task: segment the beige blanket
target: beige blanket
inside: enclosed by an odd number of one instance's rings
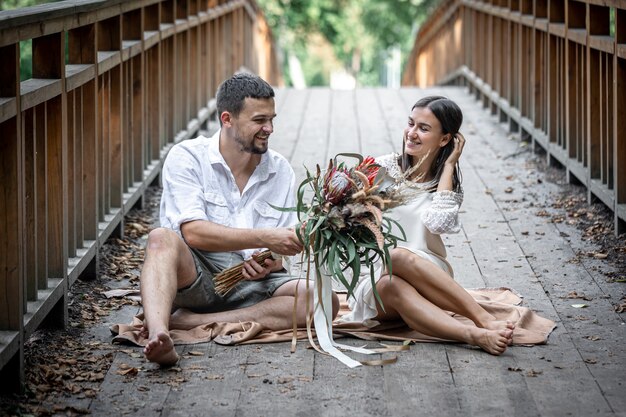
[[[556,325],[553,321],[542,317],[528,308],[521,306],[521,296],[506,288],[468,290],[480,305],[499,320],[509,320],[516,324],[513,336],[513,345],[530,345],[546,343],[549,335]],[[240,323],[208,323],[189,330],[171,330],[170,332],[175,344],[183,345],[213,341],[219,344],[229,345],[291,341],[293,333],[291,329],[276,331],[264,330],[261,325],[255,322],[242,322]],[[333,332],[335,337],[348,336],[368,340],[384,340],[426,342],[440,342],[445,340],[434,338],[412,330],[402,322],[387,322],[373,328],[368,328],[359,323],[334,323]],[[142,314],[136,316],[131,324],[119,324],[111,327],[111,331],[116,335],[113,340],[114,343],[130,343],[143,346],[147,341],[140,331],[143,325]],[[307,339],[306,329],[298,329],[298,339]],[[472,323],[468,318],[450,313],[453,317],[463,322]],[[341,305],[343,310],[340,315],[348,312],[344,294]]]

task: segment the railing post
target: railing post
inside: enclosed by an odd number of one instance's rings
[[[68,253],[68,213],[66,197],[68,193],[67,128],[67,104],[65,91],[65,32],[58,32],[33,39],[33,77],[41,79],[52,79],[60,81],[60,93],[54,97],[46,101],[44,109],[45,115],[46,169],[41,175],[45,176],[46,188],[47,258],[48,278],[59,279],[62,294],[48,317],[47,324],[62,327],[67,324],[67,295],[68,285],[67,281]]]
[[[19,42],[0,47],[0,59],[3,63],[0,70],[0,96],[14,101],[14,114],[7,119],[0,122],[0,173],[2,180],[0,184],[0,243],[0,328],[0,341],[5,347],[6,353],[10,358],[0,374],[0,389],[10,391],[19,391],[24,381],[24,354],[23,349],[24,333],[23,316],[25,308],[25,301],[23,273],[23,223],[22,165],[21,124],[19,76],[20,72],[19,57]]]

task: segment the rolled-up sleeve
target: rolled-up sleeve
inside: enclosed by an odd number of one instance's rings
[[[458,215],[463,199],[463,192],[446,191],[434,192],[431,206],[422,212],[422,220],[426,228],[433,234],[456,233],[460,231],[460,224]]]
[[[202,185],[202,172],[200,164],[196,157],[184,147],[176,146],[171,149],[164,163],[162,172],[163,192],[160,209],[160,218],[161,226],[170,228],[179,233],[181,224],[195,220],[208,220],[205,207],[206,202]]]

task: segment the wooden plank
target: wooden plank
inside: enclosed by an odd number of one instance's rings
[[[67,221],[65,226],[67,230],[67,235],[68,257],[74,257],[76,254],[76,231],[75,218],[76,212],[75,189],[76,180],[75,157],[76,128],[77,110],[75,102],[75,91],[72,91],[66,95],[67,99],[66,115],[67,121],[67,146],[66,150],[67,156],[67,195],[65,196],[67,211]]]
[[[36,163],[34,114],[34,110],[30,110],[22,114],[23,156],[24,165],[22,175],[24,183],[24,216],[24,266],[25,288],[26,300],[29,301],[35,300],[37,296],[37,259],[36,228],[37,223],[36,198],[36,192],[37,188],[35,170]]]
[[[132,174],[133,152],[132,129],[131,121],[133,108],[131,103],[132,101],[132,61],[130,62],[125,62],[122,67],[122,78],[123,82],[122,89],[122,102],[121,121],[123,136],[122,142],[123,144],[122,151],[123,155],[122,184],[122,196],[121,200],[124,206],[126,202],[126,194],[133,185]]]
[[[21,82],[21,111],[27,110],[45,102],[61,94],[62,90],[62,84],[60,79],[44,79],[32,78]]]
[[[310,90],[305,109],[300,115],[301,121],[297,142],[294,148],[290,161],[298,178],[306,179],[304,165],[314,174],[315,167],[310,164],[325,164],[328,153],[329,132],[328,123],[329,114],[332,104],[332,94],[331,90],[324,88]]]
[[[356,121],[360,143],[359,147],[364,155],[378,156],[390,153],[397,147],[401,136],[401,130],[397,129],[390,133],[391,129],[386,118],[382,116],[383,128],[381,130],[381,121],[382,107],[391,105],[388,103],[383,103],[379,98],[379,89],[359,89],[355,91],[355,97],[354,104]],[[398,100],[397,95],[394,99]]]
[[[615,58],[614,63],[614,77],[615,81],[614,88],[613,127],[614,136],[613,137],[615,151],[613,157],[613,163],[614,171],[616,200],[618,204],[622,204],[626,203],[626,121],[625,117],[618,117],[618,115],[623,115],[626,110],[626,59]],[[621,219],[626,222],[626,217]]]
[[[100,207],[98,203],[100,182],[98,180],[100,172],[99,124],[97,120],[99,112],[98,88],[98,84],[96,80],[92,80],[83,86],[81,90],[82,94],[82,107],[83,111],[82,126],[82,179],[83,235],[85,240],[96,240],[98,228],[97,224],[100,216]]]
[[[20,184],[21,155],[22,151],[19,138],[20,132],[18,125],[20,121],[17,117],[0,124],[0,169],[2,181],[0,183],[0,242],[0,330],[22,330],[23,301],[23,291],[24,291],[21,260],[22,229],[20,223],[22,219],[20,211],[21,205]]]
[[[144,151],[145,125],[144,110],[146,102],[145,98],[148,94],[146,90],[148,86],[143,77],[145,71],[144,67],[145,57],[142,53],[142,55],[133,59],[131,70],[131,114],[132,160],[131,182],[141,182],[143,179],[143,169],[145,165],[144,158]]]
[[[272,134],[271,147],[279,152],[289,160],[293,160],[297,145],[303,132],[303,125],[306,119],[305,115],[308,107],[311,92],[303,90],[292,90],[276,89],[276,110],[277,116],[274,122],[274,133]]]
[[[99,165],[100,169],[98,178],[100,182],[99,187],[100,192],[98,197],[99,209],[99,222],[104,221],[104,216],[110,212],[110,167],[109,156],[110,136],[109,132],[110,128],[110,91],[111,87],[110,82],[110,73],[108,72],[100,76],[99,99],[99,133],[98,137],[99,155]]]
[[[67,194],[67,136],[64,114],[67,110],[64,97],[58,97],[47,102],[46,108],[47,118],[47,178],[47,196],[48,202],[47,206],[48,246],[48,271],[50,277],[61,278],[66,277],[67,247],[67,206],[64,201]]]
[[[85,137],[84,124],[84,119],[86,112],[83,107],[84,103],[83,98],[83,87],[75,92],[74,98],[77,111],[75,121],[74,131],[75,133],[74,144],[75,148],[74,155],[74,160],[69,162],[74,166],[75,171],[74,180],[74,187],[75,221],[75,225],[76,249],[83,248],[84,236],[84,229],[83,194],[83,142]]]
[[[334,90],[332,96],[332,101],[329,115],[330,119],[328,129],[328,149],[325,157],[320,161],[327,161],[335,157],[336,154],[342,152],[355,152],[362,153],[360,132],[356,123],[354,99],[355,92],[350,90]]]
[[[122,196],[124,191],[123,178],[124,156],[124,143],[125,133],[123,129],[123,111],[122,98],[124,79],[121,64],[110,71],[109,114],[109,143],[108,154],[106,157],[109,162],[109,202],[111,207],[122,207]]]
[[[36,169],[35,173],[36,193],[36,214],[37,222],[36,226],[37,280],[39,289],[43,289],[47,288],[48,268],[48,219],[47,215],[48,211],[48,175],[47,177],[48,168],[47,119],[46,105],[44,104],[35,108],[35,145],[36,149],[35,162]]]
[[[480,153],[466,153],[480,179],[490,191],[506,222],[493,224],[479,232],[483,234],[499,229],[501,224],[506,224],[509,231],[496,232],[498,239],[483,239],[479,242],[473,242],[472,246],[479,259],[494,259],[489,254],[501,253],[507,255],[506,261],[490,268],[497,270],[500,281],[521,291],[529,304],[546,316],[553,317],[556,313],[565,329],[557,328],[542,358],[535,354],[525,355],[524,362],[518,361],[524,371],[530,368],[543,373],[538,377],[526,377],[526,381],[541,415],[548,415],[556,412],[589,413],[609,412],[622,407],[615,394],[611,399],[602,397],[605,390],[613,392],[617,387],[615,380],[619,375],[609,369],[618,369],[626,358],[612,351],[607,358],[603,353],[598,363],[608,361],[611,365],[594,367],[586,366],[584,360],[600,353],[595,345],[587,343],[583,337],[589,334],[596,334],[608,340],[615,340],[615,332],[623,333],[618,316],[604,313],[612,307],[601,295],[603,292],[585,270],[572,263],[565,262],[575,256],[576,250],[569,246],[566,237],[577,233],[570,228],[562,232],[554,232],[555,223],[545,223],[534,215],[546,195],[552,191],[546,188],[558,186],[544,183],[540,186],[534,181],[527,182],[533,186],[518,182],[512,192],[507,194],[500,172],[506,167],[506,172],[518,178],[527,176],[524,157],[518,162],[511,159],[502,159],[503,155],[514,153],[516,144],[483,139]],[[571,304],[577,301],[563,297],[572,289],[594,298],[592,304],[584,314],[591,314],[594,319],[600,322],[601,328],[592,322],[576,319]],[[557,402],[551,399],[542,399],[548,387],[562,393]],[[516,245],[520,248],[528,264],[512,262],[518,249],[512,250]],[[466,171],[466,195],[470,194],[469,186],[475,182]],[[489,132],[486,124],[474,122],[479,132]],[[494,212],[481,220],[473,218],[471,220],[485,223],[496,216]],[[527,201],[532,198],[533,205],[519,205],[521,196],[525,196]],[[464,219],[464,227],[470,227],[469,219]],[[490,266],[485,262],[480,270],[484,271]],[[493,246],[507,247],[499,252]],[[528,272],[530,280],[520,278]],[[491,246],[491,249],[480,249],[481,245]],[[543,359],[553,362],[556,368],[550,363],[542,363]],[[494,156],[487,153],[489,148],[494,150]],[[518,355],[518,349],[511,349],[511,353]],[[485,201],[480,206],[485,213]],[[603,387],[596,390],[596,383]],[[467,107],[463,107],[468,118]]]
[[[600,108],[601,104],[600,87],[600,75],[599,68],[600,53],[588,47],[587,52],[587,121],[587,152],[589,164],[588,169],[590,178],[599,178],[601,171],[600,148],[600,125],[594,121],[600,120]]]

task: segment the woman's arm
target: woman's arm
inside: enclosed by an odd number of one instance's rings
[[[461,133],[457,133],[453,139],[454,143],[454,149],[450,155],[444,163],[444,168],[438,184],[437,191],[453,191],[453,177],[456,165],[461,155],[465,143],[465,139]]]

